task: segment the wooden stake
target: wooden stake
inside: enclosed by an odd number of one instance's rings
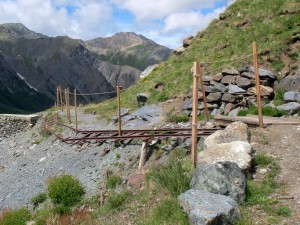
[[[198,72],[199,66],[199,62],[194,62],[193,84],[193,102],[192,121],[192,145],[191,154],[192,166],[194,170],[196,168],[197,160],[197,125],[198,107],[198,92],[199,74],[199,70]]]
[[[67,99],[68,111],[67,111],[69,123],[71,123],[71,118],[70,103],[70,92],[68,86],[67,88]]]
[[[105,198],[106,187],[107,183],[108,175],[108,170],[106,169],[105,173],[103,175],[103,179],[101,188],[100,197],[98,203],[98,205],[102,206],[104,204]]]
[[[209,113],[207,105],[206,96],[205,90],[203,82],[203,77],[201,76],[203,76],[201,67],[199,63],[198,64],[199,78],[202,91],[203,99],[204,106],[205,110],[206,121],[209,121]],[[198,93],[198,90],[197,91]]]
[[[121,125],[122,121],[121,120],[121,111],[120,96],[120,92],[122,88],[121,86],[117,86],[117,95],[118,111],[118,130],[119,136],[122,136],[122,132]]]
[[[74,89],[74,102],[75,116],[75,127],[76,131],[78,131],[78,127],[77,114],[77,96],[76,89]]]
[[[145,163],[146,159],[147,152],[148,148],[148,140],[144,140],[142,144],[141,151],[140,159],[139,164],[139,165],[138,169],[141,170]]]
[[[67,97],[67,90],[65,87],[64,91],[65,101],[66,112],[67,118],[68,120],[68,107],[67,100],[68,102]]]
[[[59,106],[59,87],[57,87],[57,97],[56,95],[57,99],[56,97],[57,101],[56,99],[57,105],[57,109]]]
[[[60,84],[59,87],[59,92],[60,102],[61,110],[63,113],[63,105],[62,94],[62,90]]]
[[[262,128],[263,128],[263,120],[262,111],[261,98],[260,85],[260,81],[258,68],[258,64],[257,49],[256,42],[253,42],[253,51],[254,65],[255,73],[256,87],[257,103],[258,113],[259,127]]]

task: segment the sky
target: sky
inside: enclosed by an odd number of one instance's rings
[[[160,44],[174,49],[180,47],[183,39],[204,29],[211,21],[219,16],[234,0],[0,0],[0,24],[7,23],[21,23],[33,31],[53,37],[58,36],[67,36],[78,39],[89,40],[98,37],[108,37],[118,32],[133,32],[144,36]]]

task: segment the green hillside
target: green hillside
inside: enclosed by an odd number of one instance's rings
[[[256,40],[259,54],[259,66],[264,68],[271,69],[276,75],[289,63],[292,74],[299,68],[300,36],[300,2],[296,0],[239,0],[233,4],[217,19],[211,22],[207,29],[198,33],[193,39],[191,45],[186,51],[181,54],[174,54],[165,62],[160,65],[151,75],[140,81],[137,85],[133,86],[122,94],[121,102],[123,107],[132,108],[137,105],[135,100],[136,93],[143,92],[148,92],[150,95],[148,102],[153,103],[170,99],[176,96],[185,95],[191,91],[192,80],[191,69],[194,61],[198,59],[201,62],[212,62],[204,64],[204,75],[213,75],[227,67],[233,66],[238,68],[242,66],[253,65],[252,48],[252,43]],[[116,109],[116,101],[112,99],[100,105],[90,105],[86,107],[87,111],[94,110],[101,112],[106,111],[107,115]],[[158,82],[164,83],[164,91],[159,91],[154,88]]]

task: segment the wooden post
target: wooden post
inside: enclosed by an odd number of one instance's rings
[[[209,114],[207,105],[206,96],[205,90],[203,82],[203,77],[201,76],[203,76],[201,67],[199,63],[198,62],[198,66],[199,78],[202,91],[203,99],[203,100],[205,111],[206,121],[209,121]]]
[[[77,96],[76,89],[74,89],[74,103],[75,117],[75,127],[76,131],[78,131],[78,127],[77,114]]]
[[[59,92],[60,102],[61,110],[63,113],[63,105],[62,94],[62,90],[60,84],[59,87]]]
[[[258,64],[257,49],[256,42],[253,42],[253,51],[254,65],[255,73],[256,87],[257,103],[258,113],[259,127],[262,128],[263,128],[263,120],[262,111],[261,98],[260,85],[260,81],[258,68]]]
[[[71,123],[71,118],[70,103],[70,92],[68,86],[67,88],[67,99],[68,111],[67,112],[69,123]]]
[[[57,104],[57,108],[59,108],[59,87],[57,87],[57,97],[56,95],[57,99],[56,97],[57,101],[56,99]]]
[[[138,169],[141,170],[145,163],[146,159],[147,152],[148,148],[148,140],[144,140],[142,144],[141,151],[140,159],[139,164],[139,165]]]
[[[118,111],[118,130],[119,136],[122,136],[122,132],[121,125],[122,121],[121,120],[121,112],[120,97],[120,92],[122,88],[121,86],[117,86],[117,95]]]
[[[194,170],[196,168],[197,160],[197,126],[198,108],[198,92],[199,74],[199,70],[198,72],[199,66],[199,62],[194,62],[193,84],[193,102],[192,121],[192,150],[191,148],[192,166]]]
[[[67,100],[68,102],[67,97],[67,90],[65,87],[64,92],[65,100],[66,114],[68,120],[68,107]]]

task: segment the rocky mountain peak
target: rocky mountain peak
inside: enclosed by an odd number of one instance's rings
[[[0,34],[0,39],[4,38],[9,39],[17,39],[21,38],[32,39],[37,39],[42,37],[46,37],[46,36],[39,33],[37,33],[31,30],[26,27],[21,23],[6,23],[0,25],[0,30],[1,36]]]

